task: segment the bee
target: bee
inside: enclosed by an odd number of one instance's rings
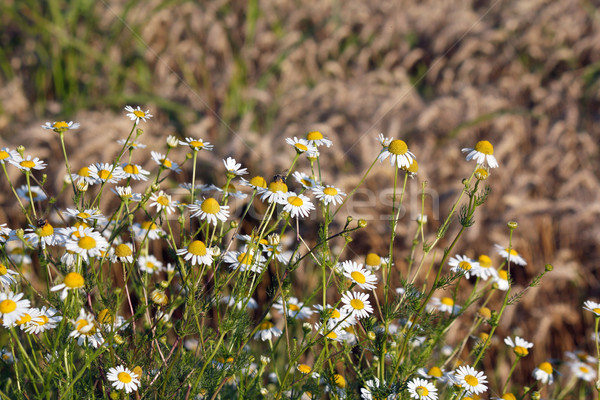
[[[273,182],[277,182],[286,183],[287,174],[288,170],[287,169],[281,173],[278,173],[274,175],[271,181]]]
[[[45,218],[41,218],[36,221],[37,228],[43,228],[48,224],[48,220]]]

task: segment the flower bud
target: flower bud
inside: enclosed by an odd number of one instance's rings
[[[509,229],[513,230],[517,228],[518,224],[516,221],[509,221],[507,225]]]
[[[179,142],[178,138],[173,135],[169,135],[166,140],[168,148],[176,148],[179,143]]]
[[[550,264],[546,264],[545,267],[545,271],[548,272],[549,272],[553,270],[553,266]]]
[[[268,243],[272,246],[276,246],[280,244],[281,240],[280,234],[274,233],[268,236]]]
[[[113,337],[114,342],[118,345],[120,345],[124,343],[124,339],[119,334],[115,334]]]
[[[361,228],[365,228],[367,225],[367,221],[364,219],[360,219],[358,222],[358,227]]]
[[[24,157],[25,146],[21,145],[19,145],[16,149],[16,151],[22,156],[20,157]]]

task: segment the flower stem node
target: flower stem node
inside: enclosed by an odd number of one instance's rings
[[[515,221],[509,221],[507,225],[510,230],[513,230],[517,228],[518,227],[518,223]]]

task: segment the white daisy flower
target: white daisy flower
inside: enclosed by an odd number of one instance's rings
[[[552,365],[548,362],[543,362],[536,367],[532,373],[533,377],[538,381],[539,381],[543,384],[553,384],[553,369]]]
[[[274,257],[278,262],[285,264],[289,264],[293,253],[290,251],[282,251],[282,245],[280,244],[276,246],[274,245],[268,245],[264,250],[268,258]]]
[[[428,369],[428,370],[424,368],[418,368],[417,373],[423,377],[431,379],[432,378],[442,382],[445,382],[447,378],[445,373],[444,370],[439,367],[435,366],[432,367]]]
[[[15,325],[16,321],[20,319],[23,315],[27,313],[31,304],[29,299],[20,300],[25,295],[21,293],[14,294],[11,290],[8,293],[0,292],[0,319],[2,319],[3,325],[4,327],[9,328]]]
[[[313,307],[320,312],[322,321],[326,322],[328,327],[332,328],[336,328],[343,329],[354,325],[358,322],[352,315],[351,313],[347,313],[346,311],[335,308],[327,304],[324,310],[322,305],[318,304]]]
[[[116,165],[114,166],[108,163],[96,163],[88,167],[90,176],[98,182],[117,183],[126,177],[121,167]]]
[[[324,145],[328,147],[332,146],[332,141],[327,138],[326,139],[320,131],[312,131],[307,133],[306,139],[309,144],[314,146],[317,147]]]
[[[4,348],[3,347],[0,351],[0,357],[5,363],[10,364],[14,363],[15,359],[13,355],[8,349]]]
[[[248,270],[257,273],[261,273],[267,260],[258,252],[254,249],[245,248],[241,251],[230,251],[226,253],[223,258],[224,262],[229,264],[229,267],[234,270],[240,269],[242,272]]]
[[[158,152],[152,151],[151,154],[151,158],[160,166],[178,173],[182,171],[179,167],[179,164],[171,160],[164,155]]]
[[[60,245],[64,243],[64,238],[61,236],[54,233],[54,229],[52,225],[43,219],[39,222],[44,224],[38,228],[31,225],[28,229],[25,230],[26,233],[24,237],[31,245],[37,248],[41,242],[42,249],[46,247],[46,245],[53,246]]]
[[[297,218],[301,217],[305,218],[309,216],[311,210],[314,210],[315,208],[313,204],[308,197],[301,194],[296,194],[293,192],[287,192],[285,200],[284,205],[283,211],[290,213],[291,218]]]
[[[105,341],[98,329],[98,325],[94,317],[91,313],[87,313],[82,307],[77,319],[71,321],[75,329],[69,334],[69,337],[76,338],[80,346],[86,345],[97,348]]]
[[[132,263],[134,258],[133,257],[133,248],[131,244],[127,243],[121,243],[116,246],[114,250],[112,260],[114,262],[118,261]]]
[[[454,376],[459,384],[461,386],[468,391],[477,395],[486,391],[487,389],[486,382],[487,384],[487,377],[483,372],[475,370],[472,366],[465,365],[460,367],[454,372]]]
[[[184,257],[185,261],[189,260],[192,265],[208,265],[212,264],[213,259],[206,246],[202,241],[198,240],[194,240],[189,244],[187,248],[177,250],[177,254]]]
[[[178,202],[172,200],[171,195],[166,194],[163,190],[157,193],[153,193],[149,199],[153,202],[149,205],[156,208],[159,214],[163,209],[168,216],[173,212],[174,212]]]
[[[91,257],[97,257],[102,255],[108,248],[108,243],[104,237],[98,232],[94,232],[92,228],[85,228],[81,225],[71,236],[66,242],[65,246],[67,250],[77,253],[86,261]]]
[[[317,148],[313,145],[308,142],[308,140],[300,138],[294,137],[293,139],[289,138],[286,138],[286,142],[290,145],[295,148],[296,152],[300,154],[308,151],[312,152],[316,152]]]
[[[365,266],[369,271],[374,272],[379,270],[382,266],[386,266],[389,262],[389,258],[384,257],[380,257],[378,254],[374,253],[368,253],[365,258]]]
[[[437,392],[437,388],[431,383],[423,379],[419,378],[415,378],[408,382],[407,386],[410,396],[415,399],[420,400],[436,400],[438,397]]]
[[[448,263],[451,267],[451,271],[457,273],[464,273],[465,278],[469,279],[473,269],[479,268],[479,263],[465,256],[458,255],[454,257],[451,257]]]
[[[596,376],[596,372],[595,368],[583,362],[576,361],[568,363],[572,374],[578,378],[583,380],[587,382],[591,382],[595,380]]]
[[[96,220],[100,220],[104,218],[99,209],[85,209],[81,211],[75,209],[67,208],[64,214],[65,214],[71,217],[76,218],[88,224],[92,223]]]
[[[12,150],[6,147],[5,147],[1,149],[0,150],[0,163],[3,164],[19,157],[19,153],[15,150]]]
[[[48,122],[47,122],[43,125],[40,126],[44,129],[52,130],[57,133],[62,133],[68,130],[72,130],[80,128],[80,124],[76,122],[70,121],[68,123],[65,121],[56,121],[52,123]]]
[[[313,194],[314,192],[316,198],[320,200],[326,205],[330,204],[330,203],[334,205],[341,204],[343,200],[343,196],[346,196],[346,193],[345,193],[333,186],[328,185],[326,186],[320,186],[320,185],[313,189]]]
[[[46,200],[47,196],[43,189],[38,186],[31,186],[31,196],[34,202],[38,202]],[[26,201],[30,201],[29,190],[27,185],[23,185],[16,189],[18,196]]]
[[[148,180],[148,175],[150,175],[150,172],[142,168],[142,166],[137,164],[127,163],[122,164],[122,168],[125,178],[130,178],[135,180],[146,181]]]
[[[259,326],[256,332],[253,337],[255,339],[259,339],[262,341],[269,341],[281,335],[282,331],[278,328],[274,326],[274,325],[271,321],[265,320]]]
[[[286,302],[285,307],[287,314],[290,318],[307,319],[315,312],[309,308],[311,307],[306,306],[295,297],[291,296]],[[284,307],[282,297],[272,306],[281,313],[284,313]]]
[[[498,275],[498,271],[493,267],[492,260],[486,255],[480,255],[478,259],[478,268],[471,269],[472,275],[479,277],[484,280],[488,280],[488,278],[496,278]]]
[[[508,260],[512,263],[523,266],[527,265],[527,263],[524,258],[520,256],[516,250],[512,249],[505,248],[498,244],[494,244],[494,248],[495,247],[497,252],[504,258]]]
[[[259,195],[261,195],[261,200],[263,201],[267,200],[269,204],[270,203],[286,204],[288,189],[286,183],[281,180],[276,180],[269,183],[266,189],[259,189]]]
[[[229,157],[225,160],[223,160],[224,165],[227,170],[228,174],[231,174],[235,176],[243,175],[248,173],[246,168],[241,168],[241,163],[237,163],[235,159],[231,157]]]
[[[47,165],[41,160],[37,157],[32,158],[30,154],[25,158],[18,154],[14,157],[9,159],[9,163],[16,167],[24,172],[29,172],[33,169],[38,170],[43,170]]]
[[[4,287],[8,287],[12,284],[16,282],[15,278],[12,276],[16,276],[20,275],[16,272],[7,268],[4,264],[0,263],[0,284],[4,289]]]
[[[506,337],[504,340],[505,344],[513,348],[514,353],[519,357],[523,357],[529,354],[528,349],[533,347],[533,343],[527,341],[516,335],[514,342],[511,337]]]
[[[140,270],[149,274],[152,274],[156,272],[160,272],[163,268],[163,263],[156,258],[152,255],[145,256],[140,256],[137,261]]]
[[[372,290],[376,288],[377,278],[373,273],[364,268],[362,264],[359,264],[352,261],[344,261],[341,265],[343,271],[343,275],[350,279],[362,289],[365,290]]]
[[[254,189],[263,189],[267,188],[267,183],[264,177],[260,176],[255,176],[248,181],[242,177],[240,177],[241,183],[241,185],[250,187]]]
[[[179,141],[180,146],[181,145],[186,145],[190,147],[193,151],[207,150],[209,151],[213,150],[214,146],[209,143],[211,142],[207,142],[201,139],[195,139],[190,137],[186,137],[185,141]]]
[[[30,322],[26,324],[25,332],[31,334],[37,334],[55,328],[62,319],[62,316],[58,315],[58,311],[53,308],[47,308],[44,305],[41,310],[39,310],[40,315],[30,321]]]
[[[126,367],[119,365],[120,366],[110,368],[107,374],[107,378],[117,390],[125,390],[126,394],[137,390],[140,385],[140,383],[138,375],[134,373]]]
[[[430,307],[441,312],[445,312],[456,315],[461,311],[461,307],[455,304],[454,300],[450,297],[443,297],[440,299],[436,297],[432,297],[428,305],[428,309]]]
[[[82,275],[76,272],[69,272],[64,278],[63,283],[55,286],[50,289],[52,291],[58,291],[62,290],[60,298],[64,301],[66,298],[70,290],[76,291],[79,289],[83,289],[85,285],[84,279]]]
[[[597,362],[597,358],[590,355],[584,351],[578,350],[576,350],[572,352],[571,351],[567,351],[565,352],[565,356],[571,361],[577,361],[592,364],[596,364]]]
[[[206,220],[216,226],[218,221],[225,222],[229,216],[229,206],[225,205],[224,206],[220,205],[216,199],[209,197],[202,201],[196,200],[194,204],[188,206],[191,213],[191,217],[199,217],[200,220]]]
[[[316,323],[314,327],[318,334],[325,337],[330,340],[333,340],[340,343],[345,341],[347,336],[345,332],[340,326],[336,327],[328,323],[326,324]]]
[[[148,110],[145,111],[141,110],[139,106],[135,109],[131,106],[127,105],[124,109],[129,113],[125,114],[133,121],[135,121],[136,126],[138,124],[141,119],[145,122],[150,118],[154,116],[148,112],[150,111]]]
[[[86,183],[89,185],[93,185],[99,182],[98,181],[97,179],[91,176],[89,167],[87,166],[81,168],[75,173],[71,173],[71,179],[76,182],[81,183]]]
[[[344,293],[341,300],[344,305],[343,308],[344,311],[351,314],[355,319],[360,319],[368,317],[373,313],[373,309],[368,299],[369,295],[365,293],[355,292],[353,291]]]
[[[510,284],[508,280],[508,275],[506,270],[500,270],[498,271],[497,272],[497,276],[493,278],[493,282],[495,286],[498,290],[505,291],[509,290]]]
[[[142,197],[142,195],[138,193],[132,192],[132,190],[130,186],[124,186],[126,187],[118,186],[116,187],[111,189],[112,192],[119,196],[122,200],[127,201],[141,201]]]
[[[409,168],[415,158],[414,154],[408,150],[406,143],[403,140],[397,139],[389,141],[389,144],[384,147],[378,157],[381,163],[389,157],[390,157],[390,162],[392,166],[397,166],[397,168]],[[387,138],[383,143],[387,143]]]
[[[40,310],[36,308],[29,308],[25,314],[18,319],[15,323],[23,332],[32,321],[41,322],[44,320],[41,317],[42,314]]]
[[[136,240],[140,241],[145,240],[146,237],[151,240],[156,240],[160,239],[165,232],[155,223],[151,221],[145,221],[141,223],[135,223],[133,226],[134,233]]]
[[[295,171],[292,175],[296,181],[297,182],[301,184],[304,189],[314,189],[318,187],[319,186],[317,182],[308,175],[304,173],[299,171]]]
[[[496,159],[493,155],[494,151],[493,145],[489,141],[483,140],[485,141],[479,141],[475,146],[475,148],[463,148],[462,151],[464,153],[468,153],[465,160],[469,161],[474,158],[478,164],[483,164],[487,163],[490,168],[494,168],[498,167],[498,163]]]

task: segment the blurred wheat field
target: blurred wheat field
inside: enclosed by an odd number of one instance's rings
[[[514,245],[530,264],[515,274],[516,284],[524,285],[549,262],[555,267],[538,288],[528,289],[518,308],[509,308],[502,322],[500,336],[516,333],[536,343],[531,355],[516,370],[529,371],[548,356],[555,358],[589,340],[593,320],[580,310],[584,299],[600,297],[599,272],[599,195],[600,13],[592,1],[499,0],[495,1],[297,1],[281,0],[214,1],[197,4],[187,1],[50,2],[40,8],[28,1],[6,0],[1,7],[0,26],[0,129],[3,145],[26,145],[28,152],[46,160],[61,153],[55,138],[38,127],[44,122],[63,119],[79,121],[83,128],[67,137],[67,147],[78,150],[71,164],[79,167],[116,151],[116,141],[130,125],[119,110],[127,103],[140,104],[158,117],[141,138],[150,147],[170,134],[203,137],[218,145],[220,153],[210,155],[213,162],[232,154],[252,171],[268,176],[282,169],[281,140],[318,129],[335,142],[330,154],[331,181],[343,189],[351,189],[381,147],[375,139],[379,132],[406,140],[421,165],[437,169],[422,169],[408,191],[416,199],[421,181],[429,181],[443,216],[470,167],[461,161],[460,147],[471,147],[481,138],[493,142],[501,167],[490,176],[492,194],[475,227],[467,231],[465,243],[479,253],[492,253],[492,244],[507,242],[507,221],[519,221]],[[384,233],[374,227],[352,243],[357,254],[385,250]],[[380,167],[366,185],[376,191],[392,185],[393,172]],[[410,211],[399,228],[398,261],[410,247]],[[499,377],[508,374],[509,362],[495,359],[493,350],[486,359],[486,370],[497,370]],[[64,171],[47,170],[50,186],[59,192]],[[14,211],[6,205],[0,210],[0,221],[16,226],[24,222],[13,220]],[[434,233],[439,221],[431,208],[429,232]],[[211,184],[212,170],[200,170],[200,179]],[[52,5],[69,17],[62,25]],[[383,212],[385,204],[378,204],[372,215]],[[452,161],[440,166],[439,159]],[[73,10],[75,4],[88,9]]]

